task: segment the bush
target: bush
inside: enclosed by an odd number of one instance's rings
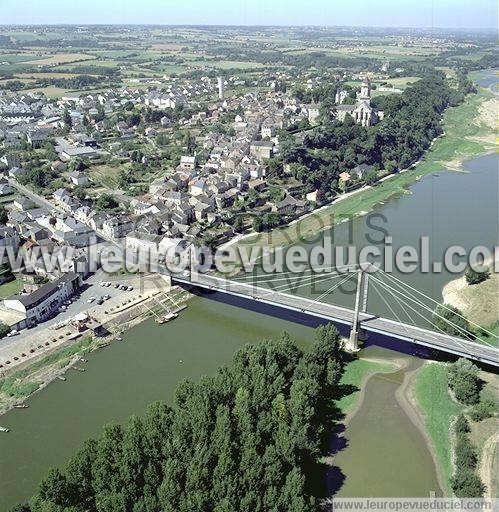
[[[485,401],[477,404],[470,412],[470,416],[472,420],[478,422],[491,417],[494,415],[494,411],[495,407],[493,402],[489,401]]]
[[[472,267],[468,267],[465,274],[465,278],[468,285],[473,285],[478,284],[486,280],[490,277],[490,271],[488,268],[482,272],[475,271]]]
[[[1,322],[0,323],[0,339],[6,336],[10,331],[11,330],[9,326]]]
[[[469,423],[465,416],[461,413],[457,418],[455,424],[455,431],[457,435],[464,434],[466,434],[470,432],[470,428]]]

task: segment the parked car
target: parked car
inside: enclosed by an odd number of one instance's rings
[[[93,297],[90,297],[87,301],[87,303],[91,303],[95,301],[95,297],[91,296]]]

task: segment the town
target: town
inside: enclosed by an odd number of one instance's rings
[[[3,201],[2,247],[21,252],[29,264],[15,273],[27,295],[5,298],[2,310],[14,310],[21,314],[4,316],[4,324],[15,333],[53,316],[66,298],[74,293],[91,272],[87,252],[90,245],[108,241],[138,252],[142,248],[161,243],[164,252],[195,243],[220,245],[243,232],[257,232],[287,223],[344,193],[386,176],[386,172],[365,163],[342,169],[334,186],[327,190],[314,188],[296,177],[296,165],[283,162],[280,142],[286,136],[302,137],[322,120],[345,122],[346,116],[365,128],[383,120],[383,113],[370,103],[375,80],[382,93],[402,94],[403,90],[390,85],[390,77],[399,75],[403,70],[389,74],[390,62],[384,62],[379,72],[303,74],[297,78],[289,73],[262,74],[251,84],[235,75],[186,79],[165,76],[161,79],[141,80],[141,84],[154,83],[145,88],[111,88],[94,93],[71,94],[53,100],[40,93],[0,92],[0,137],[3,143],[1,190]],[[51,250],[58,262],[58,269],[48,272],[40,251]],[[330,96],[321,104],[308,97],[325,89]],[[54,286],[54,281],[70,270],[76,276],[71,280]],[[13,277],[12,269],[5,267],[4,282]],[[360,83],[359,88],[347,84],[348,80]]]

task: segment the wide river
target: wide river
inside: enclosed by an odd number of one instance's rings
[[[52,465],[64,463],[86,438],[98,435],[105,423],[123,420],[132,413],[142,414],[149,402],[160,399],[170,400],[175,387],[182,378],[197,379],[200,375],[214,373],[219,366],[229,362],[234,352],[248,342],[255,342],[274,337],[286,329],[302,347],[309,343],[313,335],[312,327],[295,321],[292,317],[279,318],[198,297],[189,302],[189,307],[172,323],[162,326],[149,321],[129,331],[122,341],[89,355],[85,373],[69,370],[66,382],[55,381],[28,400],[29,409],[12,411],[1,417],[0,424],[12,430],[7,434],[0,434],[0,512],[27,498],[36,490],[36,484]],[[364,402],[345,430],[346,446],[336,457],[340,478],[339,492],[344,496],[428,496],[430,491],[440,492],[432,459],[422,435],[396,401],[395,394],[403,379],[404,371],[373,377],[368,383]],[[447,246],[460,243],[466,250],[474,245],[497,246],[498,169],[496,155],[485,155],[464,164],[469,173],[443,172],[429,176],[409,187],[412,193],[389,201],[375,210],[387,219],[383,223],[394,240],[394,245],[415,244],[422,234],[432,237],[432,255],[440,255]],[[415,273],[403,278],[437,300],[441,299],[442,286],[453,277],[449,274],[426,274]],[[403,356],[387,349],[370,346],[363,353],[380,358],[404,357],[412,368],[420,364],[418,359],[408,355]],[[366,233],[365,218],[354,221],[354,239],[363,241]],[[373,293],[369,300],[377,310],[384,311],[384,303]]]

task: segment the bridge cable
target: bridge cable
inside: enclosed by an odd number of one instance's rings
[[[401,291],[394,288],[392,289],[410,300],[411,300],[434,315],[443,320],[456,329],[460,331],[465,333],[465,338],[469,337],[469,332],[467,331],[450,320],[437,313],[419,299],[415,298],[409,291],[403,290],[410,294],[409,298]],[[483,344],[490,346],[492,348],[496,349],[497,347],[482,338]],[[461,318],[467,321],[465,317],[461,315],[457,315]],[[453,312],[450,308],[444,308],[447,310]],[[385,276],[389,274],[384,273]]]
[[[383,275],[397,282],[402,286],[409,288],[413,291],[421,295],[425,298],[432,302],[453,313],[458,316],[467,321],[474,326],[481,329],[494,338],[499,339],[499,335],[497,335],[493,332],[489,331],[478,324],[467,319],[465,316],[455,312],[444,304],[439,302],[427,295],[397,278],[391,274],[386,272],[381,269],[379,269],[382,274]]]
[[[453,327],[465,334],[466,337],[470,333],[465,329],[459,326],[448,319],[434,312],[430,307],[423,304],[422,302],[410,295],[406,295],[406,294],[399,290],[394,288],[388,284],[383,282],[376,278],[373,279],[378,282],[394,292],[419,305],[424,309],[446,322]]]
[[[453,339],[456,344],[462,347],[464,351],[471,355],[473,355],[471,351],[464,343],[465,340],[461,340],[453,335]],[[404,300],[400,299],[405,305],[405,306],[409,308],[425,320],[428,319],[425,317]],[[441,331],[444,336],[448,336],[450,335],[437,326],[434,326],[440,331]],[[438,342],[437,332],[433,334],[428,335],[433,338]],[[393,296],[392,291],[387,287],[387,291]],[[385,287],[386,285],[380,282],[381,286]],[[411,335],[412,338],[415,339],[414,335]]]
[[[336,273],[344,274],[351,270],[355,270],[358,266],[358,264],[350,264],[352,265],[337,266],[323,267],[320,272],[313,269],[307,269],[300,273],[301,274],[312,272],[317,274],[321,274],[330,273],[324,271],[330,270],[334,270],[339,271]],[[257,279],[274,278],[274,276],[284,274],[288,275],[293,273],[289,271],[285,271],[273,272],[269,274],[260,275],[256,274],[241,276],[242,277],[234,276],[239,280],[250,279],[256,277]],[[341,272],[342,269],[346,272]]]
[[[467,341],[466,339],[462,340],[458,337],[454,335],[447,333],[437,326],[433,325],[435,327],[443,333],[443,335],[452,337],[455,343],[459,344],[467,353],[471,354],[471,350],[464,345],[463,346],[463,342]],[[415,300],[400,292],[379,280],[375,279],[382,286],[395,298],[393,292],[397,292],[403,295],[406,299],[414,301]],[[470,334],[464,329],[438,314],[436,316],[442,319],[457,330],[465,334],[466,335]],[[404,304],[416,313],[427,321],[425,317],[402,299],[401,299],[404,303]],[[430,312],[432,312],[430,308],[424,307]]]

